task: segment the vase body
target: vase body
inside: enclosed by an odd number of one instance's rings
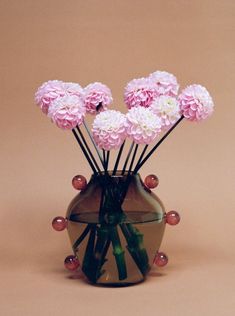
[[[124,286],[134,284],[143,281],[150,270],[155,256],[160,246],[163,237],[165,226],[165,210],[163,205],[159,198],[144,185],[139,175],[122,175],[119,171],[113,177],[111,171],[109,174],[93,175],[88,183],[87,187],[76,196],[71,202],[68,208],[67,215],[68,224],[67,226],[74,253],[78,258],[81,264],[82,270],[90,283],[109,286]]]

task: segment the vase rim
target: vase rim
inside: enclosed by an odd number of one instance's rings
[[[110,177],[113,178],[125,178],[129,175],[132,178],[137,178],[135,177],[139,178],[140,176],[140,174],[139,173],[133,174],[133,172],[131,172],[125,171],[124,174],[122,170],[117,170],[114,176],[113,174],[113,170],[108,170],[107,172]],[[100,172],[102,173],[92,174],[92,178],[98,178],[103,177],[107,174],[106,173],[105,171]]]

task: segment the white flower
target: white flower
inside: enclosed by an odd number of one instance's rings
[[[150,109],[160,118],[162,127],[163,129],[167,129],[175,123],[180,117],[180,111],[179,104],[176,98],[168,96],[161,96],[157,98],[156,98],[150,106]]]
[[[126,129],[125,125],[126,119],[125,115],[118,111],[112,110],[106,110],[108,111],[101,112],[97,115],[93,123],[92,130],[93,136],[95,141],[99,148],[106,150],[116,149],[121,146],[126,137]]]
[[[161,120],[148,108],[147,108],[141,106],[137,106],[139,107],[134,107],[130,109],[126,115],[127,120],[126,122],[127,134],[135,143],[140,144],[149,144],[160,134],[161,130]]]

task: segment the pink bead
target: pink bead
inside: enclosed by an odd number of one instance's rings
[[[52,222],[52,227],[55,229],[53,230],[59,231],[63,231],[67,226],[67,221],[64,217],[58,216],[59,217],[55,217]]]
[[[168,262],[168,258],[167,255],[162,252],[158,252],[155,257],[154,262],[157,266],[161,267],[165,266]]]
[[[145,178],[145,182],[144,180],[146,186],[151,189],[156,188],[158,186],[159,182],[159,180],[157,176],[152,174],[150,175],[149,175]]]
[[[65,268],[71,271],[73,271],[77,269],[80,265],[80,264],[77,258],[75,257],[77,256],[71,255],[70,255],[66,257],[64,262]]]
[[[173,211],[169,211],[166,215],[166,222],[170,225],[177,225],[180,221],[180,214],[179,216],[178,212],[171,210]]]
[[[85,177],[81,175],[76,175],[72,180],[72,184],[75,189],[78,190],[83,190],[85,189],[87,185],[87,181]]]

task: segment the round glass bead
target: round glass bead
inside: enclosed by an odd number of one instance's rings
[[[78,190],[83,190],[85,189],[87,185],[87,181],[85,177],[81,175],[76,175],[72,180],[72,184],[75,189]]]
[[[80,265],[80,264],[77,258],[75,257],[77,256],[71,255],[70,255],[66,257],[64,261],[64,264],[65,268],[71,271],[73,271],[77,269]]]
[[[55,217],[52,222],[52,227],[55,229],[53,230],[59,231],[63,231],[67,226],[67,221],[64,217],[58,216],[59,217]]]
[[[177,225],[180,221],[180,216],[178,212],[171,210],[173,211],[169,211],[166,215],[166,222],[170,225]]]
[[[168,262],[168,258],[167,255],[162,252],[158,252],[155,257],[154,262],[157,266],[161,267],[165,266]]]
[[[146,186],[150,189],[156,188],[158,186],[159,182],[159,180],[157,176],[152,174],[150,175],[149,175],[146,177],[144,182]]]

